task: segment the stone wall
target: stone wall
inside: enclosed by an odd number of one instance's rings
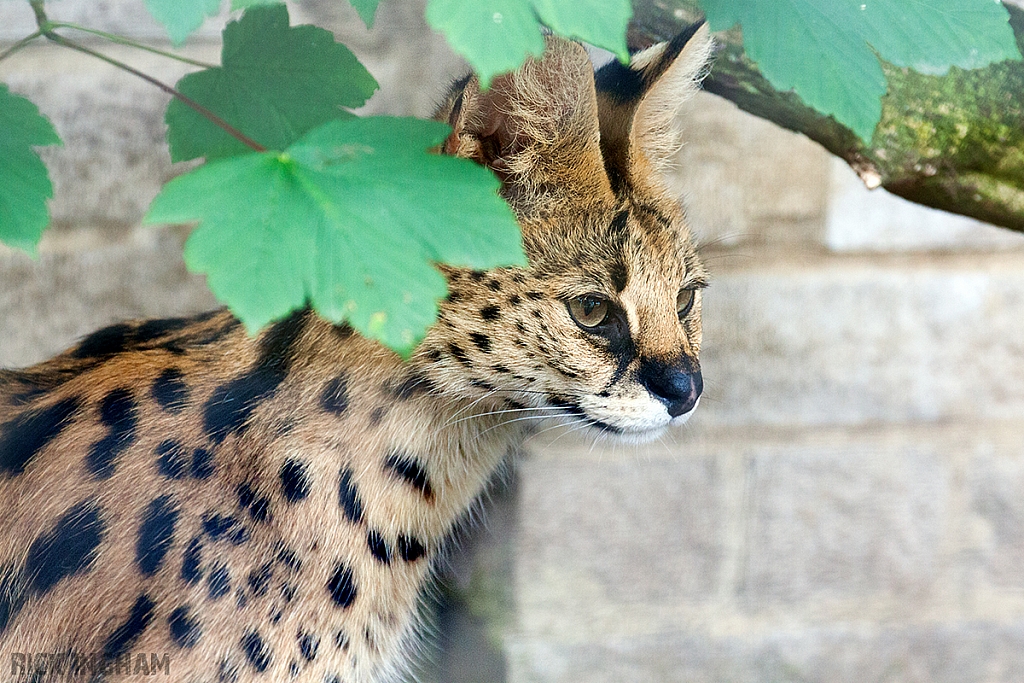
[[[681,116],[687,139],[671,182],[684,197],[714,277],[705,299],[705,399],[692,423],[649,447],[596,445],[555,430],[531,442],[510,483],[495,492],[490,521],[453,560],[444,580],[443,650],[424,676],[438,681],[488,683],[899,681],[1024,681],[1024,279],[1024,237],[862,189],[853,173],[808,141],[741,112],[712,96],[699,96]],[[127,317],[182,314],[215,306],[201,278],[186,273],[181,261],[182,230],[138,228],[140,217],[161,184],[175,173],[162,142],[164,95],[87,57],[39,44],[0,63],[0,80],[33,99],[55,123],[66,145],[43,152],[55,182],[54,227],[44,238],[38,262],[0,246],[0,366],[21,366],[54,354],[97,326]],[[422,23],[422,2],[384,1],[374,30],[366,31],[343,1],[293,3],[293,20],[329,26],[361,57],[383,86],[367,110],[424,115],[462,65]],[[161,33],[136,0],[64,0],[52,3],[53,16],[162,43]],[[0,49],[33,28],[26,3],[0,2]],[[216,60],[219,20],[210,21],[186,52]],[[185,72],[160,57],[132,55],[132,62],[171,82]]]

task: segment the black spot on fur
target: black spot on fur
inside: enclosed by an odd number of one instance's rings
[[[297,662],[293,660],[289,665],[289,674],[292,678],[296,678],[300,672],[300,668]]]
[[[353,480],[353,474],[351,469],[346,467],[341,469],[339,483],[339,502],[347,519],[353,523],[358,524],[362,521],[362,504],[355,484]]]
[[[327,584],[327,588],[334,603],[342,608],[349,608],[354,602],[357,595],[357,589],[351,568],[345,563],[339,562]]]
[[[501,290],[503,284],[499,280],[495,279],[490,279],[487,284],[488,288],[496,292]]]
[[[13,563],[0,568],[0,634],[2,634],[14,617],[19,613],[28,597],[26,589],[24,575],[15,571]]]
[[[552,365],[553,368],[563,376],[569,379],[575,379],[580,378],[578,374],[572,371],[567,369],[560,366]]]
[[[491,343],[490,338],[486,335],[478,332],[474,332],[469,335],[471,340],[478,349],[485,353],[490,353],[491,349]]]
[[[609,277],[616,292],[621,292],[625,289],[628,279],[628,273],[624,259],[621,254],[617,254],[611,260],[609,273]],[[623,210],[616,215],[611,224],[611,229],[616,233],[624,237],[627,232],[627,222],[629,214],[627,210]]]
[[[493,391],[497,388],[490,383],[484,380],[476,378],[469,379],[471,385],[485,391]]]
[[[194,330],[187,334],[165,342],[160,345],[166,349],[175,353],[183,353],[187,347],[196,348],[213,344],[223,339],[240,326],[240,321],[232,315],[222,323],[216,325],[211,328]],[[218,310],[194,318],[195,322],[204,322],[219,314]]]
[[[230,573],[227,566],[222,563],[217,563],[211,569],[208,575],[207,584],[209,599],[216,600],[230,592]]]
[[[367,536],[367,541],[370,552],[377,560],[386,565],[390,564],[391,560],[391,551],[380,532],[374,529],[369,529]]]
[[[208,512],[203,515],[203,531],[214,541],[224,538],[236,546],[246,542],[249,537],[249,532],[237,518]]]
[[[46,387],[36,386],[30,386],[17,393],[11,395],[10,400],[11,405],[18,407],[25,406],[33,402],[37,399],[48,394],[50,389]],[[3,382],[3,376],[0,372],[0,382]]]
[[[281,590],[281,594],[286,603],[290,603],[294,599],[296,592],[295,586],[286,583],[282,585]]]
[[[340,676],[336,674],[329,674],[331,673],[325,675],[324,683],[342,683]]]
[[[303,500],[309,495],[310,483],[306,464],[296,460],[288,460],[283,465],[279,474],[282,487],[282,493],[287,501],[293,503]]]
[[[241,645],[245,653],[247,660],[254,669],[259,672],[264,672],[270,665],[272,661],[272,657],[270,652],[260,635],[254,630],[250,630],[243,637],[241,641]]]
[[[462,294],[457,290],[449,289],[448,293],[446,296],[446,300],[451,303],[455,303],[459,302],[462,298]]]
[[[77,348],[71,352],[71,356],[78,359],[89,359],[104,360],[125,351],[132,337],[132,328],[126,324],[118,324],[97,331],[85,337]]]
[[[487,305],[480,309],[480,315],[484,320],[491,321],[497,320],[500,316],[500,307],[492,304],[493,305]]]
[[[386,387],[387,392],[401,400],[406,400],[416,395],[433,393],[435,388],[431,381],[426,377],[416,372],[410,372],[400,383]]]
[[[238,486],[236,490],[239,498],[239,505],[243,510],[247,510],[253,519],[260,522],[266,521],[269,517],[270,511],[270,502],[268,498],[264,496],[258,496],[249,483],[243,483]]]
[[[45,593],[63,579],[89,570],[106,530],[95,501],[86,501],[73,506],[56,522],[52,530],[38,537],[30,546],[27,555],[24,570],[29,590],[35,593]]]
[[[108,393],[100,403],[100,418],[102,423],[109,428],[108,434],[92,446],[86,460],[88,471],[100,479],[108,479],[114,473],[114,460],[134,442],[138,418],[137,406],[130,390],[126,388],[119,388]]]
[[[480,282],[484,280],[487,275],[487,271],[477,270],[473,270],[469,272],[469,279],[476,282]]]
[[[544,296],[541,292],[535,291],[529,291],[524,295],[531,300],[538,301],[544,298]]]
[[[114,659],[127,652],[129,647],[137,641],[152,620],[155,604],[149,596],[143,594],[138,597],[134,604],[126,621],[122,624],[108,637],[103,650],[104,657],[108,659]]]
[[[237,683],[238,677],[238,669],[234,662],[226,659],[220,662],[218,673],[218,683]]]
[[[254,596],[259,597],[266,595],[273,572],[272,563],[268,562],[259,568],[251,570],[247,578],[247,582]]]
[[[378,406],[372,410],[369,417],[369,421],[372,426],[375,426],[379,424],[387,414],[387,408],[383,406]]]
[[[206,479],[213,474],[215,467],[214,468],[213,454],[208,450],[204,448],[197,448],[192,452],[191,472],[192,476],[197,479]]]
[[[253,368],[243,375],[220,386],[215,390],[204,406],[204,428],[209,437],[215,444],[219,444],[229,435],[243,432],[252,413],[260,403],[274,395],[282,382],[286,379],[293,359],[294,347],[303,329],[307,311],[299,311],[272,326],[261,339],[259,357]]]
[[[136,560],[143,575],[151,576],[160,568],[166,555],[172,544],[174,532],[179,513],[177,506],[170,495],[164,495],[152,501],[144,514],[138,537],[136,551]]]
[[[499,364],[495,364],[491,368],[494,372],[502,374],[510,374],[511,372],[506,366]]]
[[[254,502],[257,496],[249,483],[243,483],[238,486],[236,490],[239,500],[239,505],[244,509],[249,508]]]
[[[426,551],[422,543],[414,536],[407,536],[403,534],[398,536],[397,545],[398,552],[402,559],[409,562],[413,562],[419,559],[424,555]]]
[[[192,648],[199,642],[202,632],[198,619],[192,616],[189,606],[179,606],[168,617],[168,622],[171,639],[179,648]]]
[[[301,562],[295,552],[287,548],[283,548],[278,551],[277,557],[278,561],[285,565],[286,568],[295,571],[301,571]]]
[[[379,647],[375,636],[371,629],[369,624],[364,627],[363,633],[365,642],[370,650],[375,653],[379,651]]]
[[[462,348],[453,343],[448,343],[448,352],[459,362],[466,366],[471,366],[472,364]]]
[[[134,333],[134,341],[139,344],[146,344],[153,341],[184,329],[195,322],[194,318],[176,317],[174,318],[169,318],[149,320],[144,322],[138,326]]]
[[[509,299],[509,304],[514,307],[519,305],[523,301],[519,294],[513,294]]]
[[[300,652],[305,660],[311,662],[316,659],[320,639],[313,635],[306,633],[299,633],[299,646]]]
[[[201,560],[202,543],[199,536],[192,538],[185,550],[183,557],[181,572],[181,577],[188,585],[194,585],[202,579]]]
[[[189,388],[185,382],[183,373],[178,368],[168,368],[161,373],[154,382],[151,389],[151,395],[164,410],[173,413],[180,412],[185,406],[189,397]]]
[[[158,470],[163,476],[173,479],[180,479],[185,476],[188,465],[187,457],[183,447],[179,442],[172,440],[165,440],[158,445],[156,450]]]
[[[333,333],[340,339],[348,339],[353,335],[354,331],[352,327],[346,323],[341,323],[343,324],[333,325]]]
[[[428,500],[433,500],[433,492],[431,484],[422,464],[415,457],[393,450],[384,461],[384,470],[391,472],[418,490]]]
[[[320,404],[323,409],[331,413],[339,415],[345,412],[349,404],[347,378],[345,374],[340,374],[329,382],[325,387],[320,397]]]
[[[0,470],[12,476],[21,474],[30,460],[34,457],[62,432],[79,408],[81,400],[77,397],[69,397],[49,407],[25,412],[0,426]]]
[[[343,630],[338,630],[335,635],[334,642],[336,648],[344,651],[348,649],[349,645],[349,639],[346,632]]]

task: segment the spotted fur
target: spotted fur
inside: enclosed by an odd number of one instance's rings
[[[168,665],[176,682],[287,681],[358,683],[394,680],[406,671],[416,649],[419,608],[439,554],[508,453],[527,435],[536,418],[554,418],[634,440],[648,439],[689,416],[699,398],[700,291],[706,280],[679,207],[655,173],[674,146],[668,133],[675,106],[694,90],[710,50],[707,29],[695,29],[640,54],[627,66],[613,63],[595,74],[582,46],[550,37],[545,55],[481,91],[474,76],[457,83],[436,116],[453,126],[443,151],[475,160],[495,170],[521,224],[530,267],[474,271],[446,266],[450,292],[437,321],[407,364],[377,344],[301,310],[251,339],[226,311],[191,318],[122,323],[87,336],[78,346],[48,362],[20,371],[0,371],[0,653],[21,653],[89,654],[113,672],[91,680],[146,680],[150,667]],[[609,307],[599,327],[587,328],[572,306]],[[16,681],[48,681],[30,667],[10,673]],[[166,653],[167,660],[144,660],[138,653]]]

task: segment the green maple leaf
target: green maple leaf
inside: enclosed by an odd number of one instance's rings
[[[975,68],[1006,59],[1020,59],[1005,7],[991,0],[886,0],[781,0],[769,3],[758,0],[699,0],[713,30],[724,30],[741,23],[745,51],[777,90],[794,90],[806,103],[852,129],[862,140],[869,141],[881,115],[881,97],[886,93],[887,84],[878,58],[928,74],[943,74],[952,66]]]
[[[350,2],[368,28],[372,28],[374,17],[379,1],[380,0],[350,0]]]
[[[187,75],[178,82],[177,89],[213,112],[249,138],[269,149],[282,150],[313,128],[327,121],[353,115],[345,109],[361,106],[377,87],[375,80],[344,45],[336,42],[330,32],[314,26],[290,27],[287,8],[282,5],[249,8],[241,19],[228,24],[223,31],[222,66]],[[213,159],[250,151],[247,147],[191,108],[176,99],[167,108],[168,140],[172,160],[178,161],[201,157]]]
[[[6,85],[0,84],[0,184],[0,241],[34,255],[41,235],[49,223],[47,200],[52,198],[53,190],[46,168],[33,146],[61,145],[60,138],[49,120],[39,114],[37,107],[26,98],[10,93]]]
[[[470,63],[485,87],[496,74],[513,70],[521,65],[528,55],[539,56],[545,48],[540,26],[546,26],[560,35],[581,40],[612,51],[621,59],[628,59],[625,37],[626,27],[633,11],[628,0],[508,0],[430,0],[426,13],[428,23],[435,29],[444,33],[450,45]]]
[[[176,45],[182,44],[189,35],[199,28],[207,17],[217,13],[220,5],[220,0],[145,0],[146,6],[152,16],[165,27],[172,42]]]
[[[437,315],[437,301],[447,293],[444,279],[433,264],[443,262],[476,268],[525,263],[518,226],[508,205],[497,195],[498,181],[489,171],[469,161],[425,152],[443,141],[451,129],[437,122],[403,118],[374,117],[331,121],[308,133],[284,152],[250,154],[211,162],[170,182],[154,201],[145,219],[149,223],[200,222],[186,244],[185,257],[190,270],[206,273],[211,289],[252,331],[308,303],[329,320],[350,323],[364,335],[377,339],[401,353],[408,354]]]
[[[264,5],[282,4],[282,0],[231,0],[231,10],[243,10],[252,7]]]

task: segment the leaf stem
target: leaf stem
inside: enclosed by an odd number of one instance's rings
[[[40,31],[36,31],[36,32],[20,40],[9,48],[1,53],[0,54],[0,62],[26,46],[34,40],[42,36],[44,32]]]
[[[43,32],[47,38],[56,43],[94,57],[134,75],[144,80],[176,98],[219,127],[237,140],[251,149],[258,152],[264,152],[268,149],[245,135],[208,109],[192,99],[168,85],[120,61],[102,54],[68,39],[52,31]]]
[[[67,22],[53,22],[48,25],[52,28],[67,28],[98,36],[116,44],[128,46],[179,61],[188,64],[203,68],[216,68],[216,65],[210,64],[170,52],[162,50],[137,42],[121,36]]]
[[[39,27],[41,33],[45,34],[49,27],[49,21],[44,8],[44,0],[28,0],[35,14],[37,26]]]

